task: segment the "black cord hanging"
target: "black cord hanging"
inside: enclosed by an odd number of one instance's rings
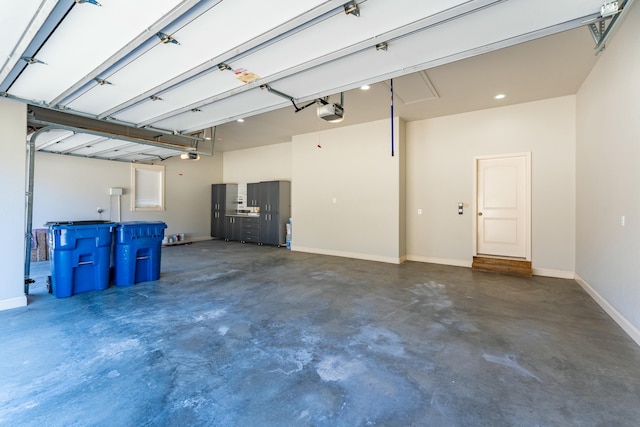
[[[393,158],[394,156],[394,103],[394,98],[393,79],[391,79],[390,82],[391,108],[390,106],[391,118],[390,116],[391,122],[391,154]]]

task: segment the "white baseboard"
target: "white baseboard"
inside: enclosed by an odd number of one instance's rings
[[[291,250],[294,252],[300,252],[342,257],[372,261],[396,264],[400,264],[406,260],[406,256],[398,257],[389,257],[370,254],[359,253],[329,250],[317,248],[303,247],[292,244]]]
[[[472,260],[450,259],[431,257],[427,257],[411,255],[407,255],[407,260],[412,261],[428,263],[454,266],[471,268],[472,264]]]
[[[0,311],[16,308],[26,306],[27,304],[27,299],[26,294],[22,296],[8,299],[0,300]]]
[[[532,274],[536,276],[540,276],[556,278],[567,279],[575,279],[575,272],[571,271],[567,271],[547,269],[532,268]]]
[[[640,330],[631,323],[590,285],[576,273],[575,275],[575,279],[578,283],[605,311],[640,347]]]

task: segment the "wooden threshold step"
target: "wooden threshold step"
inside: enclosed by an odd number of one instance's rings
[[[492,272],[527,277],[532,277],[532,272],[531,261],[508,259],[500,258],[482,257],[474,256],[473,258],[472,269],[478,271]]]

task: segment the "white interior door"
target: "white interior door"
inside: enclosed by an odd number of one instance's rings
[[[482,157],[476,158],[476,231],[476,255],[483,256],[494,256],[525,259],[530,261],[530,181],[530,152],[496,157]]]

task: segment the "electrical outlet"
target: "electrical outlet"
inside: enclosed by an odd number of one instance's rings
[[[417,212],[418,215],[422,215],[422,209],[418,209]]]

